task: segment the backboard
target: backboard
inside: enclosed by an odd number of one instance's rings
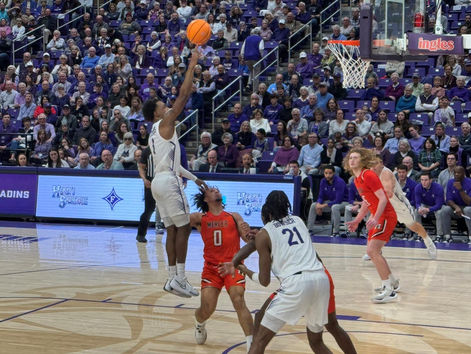
[[[426,55],[417,54],[413,54],[408,51],[406,33],[423,33],[425,28],[425,0],[372,0],[371,2],[367,1],[363,4],[360,13],[360,49],[361,57],[370,59],[374,61],[402,61],[406,60],[413,61],[422,60],[426,59]]]

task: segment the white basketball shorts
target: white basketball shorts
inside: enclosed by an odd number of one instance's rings
[[[287,323],[294,326],[303,315],[306,319],[308,329],[315,333],[321,332],[324,326],[328,321],[328,307],[330,295],[330,287],[328,277],[323,269],[318,271],[309,271],[299,274],[293,275],[284,280],[276,295],[267,308],[266,313],[268,316],[266,321],[263,317],[261,324],[265,327],[277,333],[281,327],[280,325],[271,326],[270,316],[280,320],[280,324]]]
[[[391,204],[396,212],[398,222],[403,224],[409,226],[415,223],[414,214],[415,216],[415,211],[408,200],[404,197],[401,201],[395,194],[390,200]]]
[[[158,172],[154,178],[151,186],[152,194],[155,200],[161,217],[166,227],[174,225],[178,227],[184,226],[190,222],[189,215],[190,210],[186,196],[184,192],[183,183],[181,178],[172,172]]]

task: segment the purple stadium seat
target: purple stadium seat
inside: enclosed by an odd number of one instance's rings
[[[466,102],[464,107],[463,112],[470,112],[471,110],[471,102]]]
[[[428,137],[434,134],[434,128],[433,126],[423,125],[421,129],[421,135],[425,137]]]
[[[388,113],[388,120],[389,120],[394,123],[397,119],[397,114],[393,112],[389,112],[391,113]]]
[[[465,114],[461,113],[457,113],[455,116],[455,125],[457,126],[462,124],[463,123],[468,121],[468,117],[467,119],[468,114],[467,113]]]
[[[391,112],[394,112],[395,110],[395,102],[393,101],[380,101],[379,104],[380,108],[383,109],[387,110]]]
[[[346,111],[348,112],[344,112],[344,119],[347,120],[351,121],[355,119],[355,112],[353,111]]]
[[[410,113],[409,120],[412,124],[415,124],[424,126],[429,124],[429,118],[427,113]]]
[[[363,95],[365,91],[364,89],[355,89],[351,90],[348,90],[348,98],[353,99],[360,99]]]
[[[351,100],[340,100],[338,103],[340,108],[345,111],[353,111],[355,107],[355,101]]]
[[[460,136],[461,134],[461,128],[459,127],[446,127],[445,130],[446,135],[453,136]]]
[[[462,103],[458,101],[452,101],[454,102],[450,102],[450,107],[454,109],[455,113],[461,113],[462,111]]]
[[[361,108],[366,105],[367,106],[369,107],[370,105],[370,101],[366,100],[360,100],[356,102],[356,109]]]

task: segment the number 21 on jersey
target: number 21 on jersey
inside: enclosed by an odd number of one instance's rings
[[[287,228],[282,230],[282,233],[283,235],[288,234],[288,242],[289,246],[296,245],[300,243],[304,243],[304,242],[299,232],[295,226],[293,229]]]

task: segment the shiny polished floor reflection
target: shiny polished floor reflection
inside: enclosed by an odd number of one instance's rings
[[[162,287],[167,276],[164,245],[156,242],[150,229],[147,245],[135,243],[136,229],[131,227],[14,223],[0,222],[0,353],[245,353],[244,337],[227,294],[222,292],[215,314],[208,323],[208,339],[204,346],[194,344],[193,323],[194,310],[199,304],[199,298],[183,299],[164,292]],[[333,276],[336,287],[337,312],[342,326],[350,333],[359,353],[471,353],[471,304],[470,299],[471,249],[467,246],[440,248],[438,260],[429,260],[424,249],[405,243],[386,248],[384,252],[395,274],[400,277],[402,290],[396,303],[377,305],[370,303],[373,289],[380,285],[373,264],[360,260],[366,248],[360,242],[314,238],[316,247]],[[286,326],[267,349],[267,353],[310,353],[305,336],[304,321],[295,326]],[[190,283],[198,286],[203,263],[201,238],[195,231],[190,238],[187,267]],[[246,299],[250,310],[256,311],[279,282],[274,279],[267,289],[248,281]],[[327,332],[324,340],[336,354],[341,352]],[[247,261],[248,267],[257,268],[257,258],[253,256]]]

